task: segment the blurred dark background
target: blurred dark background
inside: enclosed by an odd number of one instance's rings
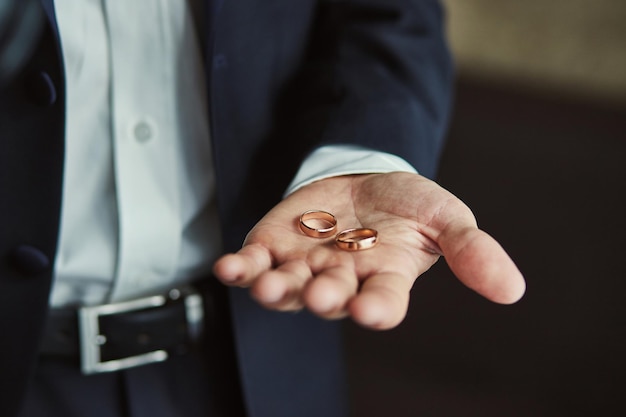
[[[458,283],[442,260],[414,286],[409,315],[399,329],[378,333],[366,331],[350,323],[345,324],[354,417],[495,417],[626,416],[626,98],[626,2],[613,0],[527,1],[447,0],[450,37],[459,72],[456,105],[438,181],[473,208],[481,227],[500,241],[527,277],[527,295],[514,306],[499,306],[484,300]]]

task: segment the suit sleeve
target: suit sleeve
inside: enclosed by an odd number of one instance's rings
[[[310,108],[298,125],[308,130],[307,116],[318,120],[310,125],[323,126],[319,133],[316,146],[343,144],[359,146],[397,155],[404,159],[425,176],[434,176],[450,112],[453,73],[451,60],[445,39],[443,12],[439,3],[433,0],[357,0],[349,1],[327,0],[321,2],[316,27],[307,62],[302,71],[301,94],[306,95]],[[324,123],[317,123],[322,112]]]
[[[239,248],[242,238],[265,213],[278,202],[308,156],[325,146],[354,146],[399,156],[424,176],[434,177],[450,111],[452,84],[452,65],[444,34],[444,15],[437,0],[275,0],[242,2],[225,2],[215,23],[216,34],[210,80],[211,104],[210,122],[217,183],[217,196],[227,249]]]

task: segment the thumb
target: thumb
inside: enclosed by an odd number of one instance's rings
[[[491,301],[503,304],[513,304],[523,296],[526,286],[523,276],[517,267],[498,242],[485,232],[472,225],[451,224],[438,236],[438,243],[451,270],[462,283]]]

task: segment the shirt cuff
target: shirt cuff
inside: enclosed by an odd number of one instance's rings
[[[397,172],[404,172],[417,173],[414,167],[403,159],[395,155],[352,145],[331,145],[318,148],[305,159],[296,175],[285,192],[285,197],[302,187],[319,180],[331,177],[345,175]]]

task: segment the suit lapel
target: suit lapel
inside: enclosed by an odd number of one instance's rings
[[[57,36],[58,36],[58,28],[57,26],[55,13],[54,6],[54,0],[40,0],[44,10],[51,25]]]

